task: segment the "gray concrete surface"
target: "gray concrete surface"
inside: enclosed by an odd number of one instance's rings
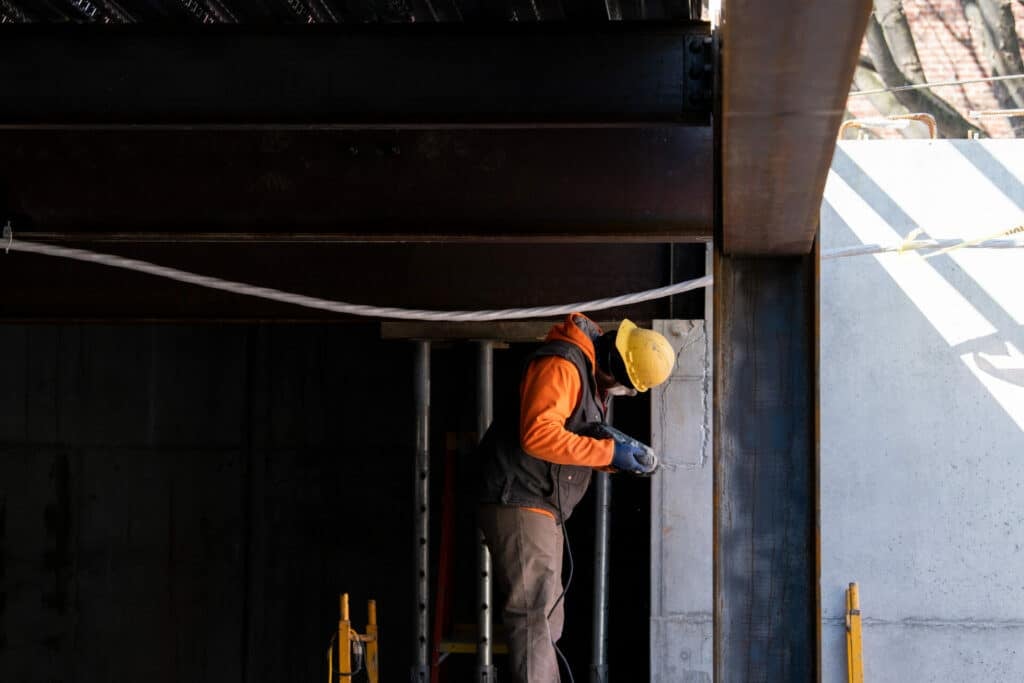
[[[662,457],[663,466],[652,481],[651,524],[652,580],[651,611],[651,680],[659,682],[710,683],[712,672],[712,565],[711,542],[712,526],[711,487],[712,482],[709,397],[711,356],[704,321],[655,321],[654,328],[666,335],[677,352],[677,363],[669,382],[652,390],[652,444]]]
[[[823,681],[845,681],[844,589],[850,580],[859,582],[864,623],[865,677],[873,683],[917,681],[1024,681],[1024,356],[1024,310],[1024,251],[960,251],[929,259],[913,254],[862,257],[824,262],[821,269],[821,509]],[[822,212],[822,250],[876,241],[897,242],[917,227],[936,238],[984,236],[1024,222],[1024,141],[846,142],[837,149]]]

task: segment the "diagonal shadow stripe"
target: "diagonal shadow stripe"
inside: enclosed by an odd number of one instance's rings
[[[961,293],[970,304],[996,328],[997,334],[958,345],[954,348],[959,354],[983,352],[994,355],[1002,355],[1006,353],[1004,342],[1009,341],[1024,352],[1024,326],[1019,325],[948,253],[929,260],[933,268],[948,282]],[[899,233],[903,234],[919,226],[882,187],[841,148],[836,148],[832,169],[885,220]],[[991,166],[992,172],[1008,187],[1014,183],[1020,188],[1020,197],[1024,202],[1024,184],[990,154],[986,152],[996,166]],[[986,372],[1005,381],[1022,385],[1015,371],[1000,371],[976,356],[980,366],[984,363]],[[1012,182],[999,174],[1012,178]]]
[[[1019,208],[1024,210],[1024,182],[1019,178],[990,152],[984,145],[974,141],[953,141],[953,148],[988,179],[992,185],[998,189]]]

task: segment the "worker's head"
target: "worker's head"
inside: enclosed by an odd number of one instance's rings
[[[611,382],[639,392],[643,392],[666,381],[671,373],[675,362],[675,354],[668,340],[660,333],[638,327],[628,319],[624,319],[617,330],[601,335],[595,343],[599,380],[603,374],[604,384]]]

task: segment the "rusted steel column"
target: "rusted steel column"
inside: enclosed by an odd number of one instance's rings
[[[716,683],[787,682],[820,680],[819,574],[818,539],[817,253],[797,257],[733,258],[715,252],[714,327],[714,667]]]

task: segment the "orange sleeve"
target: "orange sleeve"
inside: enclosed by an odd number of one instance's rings
[[[565,428],[565,422],[572,413],[580,396],[582,387],[578,371],[569,360],[553,356],[539,358],[533,361],[526,370],[521,387],[520,439],[523,450],[534,457],[557,464],[587,466],[601,468],[609,466],[612,460],[614,446],[612,439],[596,439],[575,434]]]

